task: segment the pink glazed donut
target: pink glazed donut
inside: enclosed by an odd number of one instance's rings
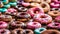
[[[59,8],[59,4],[57,3],[52,2],[51,4],[50,2],[51,7],[54,8]]]
[[[48,24],[52,22],[52,17],[47,14],[39,14],[35,15],[33,19],[36,21],[40,22],[42,24]]]
[[[6,22],[0,21],[0,29],[3,29],[8,27],[8,24]]]
[[[47,25],[48,28],[59,29],[60,27],[60,23],[54,22],[55,23],[51,23]]]
[[[57,16],[55,19],[55,21],[60,22],[60,16]]]
[[[27,24],[27,28],[32,29],[40,28],[41,26],[41,24],[37,22],[28,22]]]
[[[31,16],[32,17],[36,14],[44,14],[44,13],[43,9],[38,7],[33,7],[35,8],[29,8],[31,9],[27,10],[27,14],[28,12]]]
[[[17,10],[13,8],[9,8],[8,10],[7,8],[6,14],[15,15],[17,14]]]

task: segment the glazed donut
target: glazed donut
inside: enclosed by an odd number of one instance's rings
[[[0,29],[0,34],[11,34],[11,32],[7,29]]]
[[[5,12],[8,10],[5,8],[0,8],[0,12],[4,13]]]
[[[27,24],[27,28],[32,29],[40,28],[41,26],[42,25],[38,22],[28,22]]]
[[[31,16],[32,17],[36,14],[44,14],[44,13],[43,9],[38,7],[33,7],[35,8],[31,8],[27,10],[27,14],[28,12]]]
[[[59,16],[60,14],[60,12],[58,11],[49,11],[48,14],[53,17]]]
[[[57,3],[52,3],[54,2],[50,3],[50,6],[53,8],[59,8],[59,4]]]
[[[9,0],[0,0],[4,3],[2,4],[8,4],[9,2]]]
[[[49,24],[48,23],[47,28],[59,29],[60,25],[59,23],[56,23],[54,22]]]
[[[53,30],[49,29],[51,30],[47,30],[41,33],[42,34],[60,34],[60,32],[57,30]]]
[[[13,8],[9,8],[8,10],[7,8],[7,12],[6,10],[5,14],[16,15],[17,15],[17,10]]]
[[[47,14],[37,14],[39,15],[35,15],[33,18],[34,20],[40,22],[42,24],[48,24],[52,22],[52,17]]]
[[[26,12],[28,9],[24,7],[19,7],[18,5],[17,10],[18,8],[19,12]]]
[[[16,21],[15,21],[11,22],[12,29],[13,28],[20,28],[25,26],[26,25],[22,22]]]
[[[23,34],[34,34],[34,32],[33,31],[29,29],[22,30],[25,31],[21,34],[25,33]]]
[[[17,2],[10,2],[8,3],[12,6],[16,6],[17,4]]]
[[[23,29],[19,28],[18,29],[14,29],[12,32],[12,34],[22,34],[23,33]]]
[[[46,12],[50,10],[50,7],[48,3],[44,2],[40,3],[40,5],[43,9],[45,13]],[[48,1],[49,1],[50,0],[48,0]]]
[[[32,0],[23,0],[26,2],[32,2]]]
[[[34,30],[35,34],[40,34],[46,30],[45,28],[39,28]]]
[[[6,8],[10,8],[11,7],[10,4],[7,4],[2,7]]]
[[[21,12],[16,15],[18,16],[16,17],[21,18],[16,20],[23,21],[28,21],[26,20],[30,19],[30,15],[28,13],[24,12]]]
[[[22,0],[22,4],[25,8],[26,7],[30,6],[30,3],[24,2]]]
[[[6,22],[2,21],[0,21],[0,29],[8,28],[8,24]]]
[[[51,3],[51,0],[41,0],[41,2]]]
[[[60,22],[60,16],[57,16],[55,19],[55,21]]]
[[[2,2],[0,0],[0,8],[4,6]]]
[[[30,2],[30,6],[33,7],[41,6],[37,3],[32,2],[31,4]]]
[[[12,16],[8,15],[2,15],[3,21],[10,22],[12,20]]]

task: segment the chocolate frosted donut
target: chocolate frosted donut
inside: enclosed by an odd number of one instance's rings
[[[23,29],[17,28],[19,29],[14,29],[12,32],[12,34],[22,34],[23,33]]]
[[[60,32],[56,30],[47,30],[41,33],[42,34],[60,34]]]

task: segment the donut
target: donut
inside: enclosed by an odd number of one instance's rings
[[[41,23],[42,24],[48,24],[52,22],[52,17],[47,14],[37,14],[39,15],[35,15],[33,18],[34,20]]]
[[[6,9],[8,10],[4,13],[6,14],[13,15],[17,15],[17,10],[13,8],[8,8],[10,9]]]
[[[5,8],[0,8],[0,12],[4,13],[5,12],[8,10]]]
[[[19,7],[18,5],[17,10],[19,10],[19,12],[26,12],[28,9],[24,7]]]
[[[35,34],[40,34],[46,30],[45,28],[39,28],[34,30]]]
[[[60,16],[57,16],[55,19],[55,21],[60,22]]]
[[[10,22],[12,20],[12,16],[8,15],[2,15],[2,17],[3,21]]]
[[[50,29],[51,30],[47,30],[41,33],[42,34],[60,34],[60,32],[58,30],[54,30]]]
[[[34,7],[41,6],[37,3],[34,2],[30,3],[31,8],[32,7]]]
[[[17,21],[13,21],[12,23],[11,21],[11,27],[14,28],[21,28],[25,26],[26,25],[22,22]]]
[[[23,29],[20,28],[12,30],[12,34],[22,34],[23,33]]]
[[[53,8],[59,8],[59,4],[57,3],[52,2],[51,4],[50,2],[50,6]]]
[[[8,24],[6,22],[2,21],[0,21],[0,29],[3,29],[8,28]]]
[[[44,14],[44,13],[43,9],[38,7],[33,7],[35,8],[31,8],[27,10],[27,14],[28,12],[31,16],[32,17],[36,14]]]
[[[0,0],[4,3],[2,4],[8,4],[9,2],[9,0]]]
[[[7,29],[0,29],[0,34],[11,34],[11,32]]]
[[[16,6],[18,4],[15,2],[10,2],[8,3],[12,6]]]
[[[41,24],[38,22],[28,22],[27,24],[27,28],[32,29],[36,29],[41,27]]]
[[[50,9],[50,7],[48,3],[44,2],[40,3],[40,6],[43,8],[44,12],[48,12]]]
[[[29,18],[30,20],[30,15],[27,13],[25,12],[21,12],[17,14],[18,19],[16,20],[23,21],[28,21]]]
[[[51,3],[51,0],[41,0],[41,2]]]
[[[25,34],[34,34],[34,32],[33,31],[29,29],[25,29],[25,31],[24,29],[22,34],[24,33]]]
[[[10,8],[10,4],[6,4],[2,7],[6,8]]]
[[[48,23],[47,28],[59,29],[60,24],[58,23],[53,22],[49,24]]]
[[[23,0],[26,2],[32,2],[32,0]]]
[[[4,6],[2,2],[0,0],[0,8]]]
[[[60,12],[58,11],[49,11],[48,14],[53,17],[59,16],[60,14]]]
[[[30,3],[24,2],[22,0],[22,4],[25,8],[26,7],[30,6]]]

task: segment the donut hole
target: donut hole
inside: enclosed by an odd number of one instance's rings
[[[39,18],[46,18],[46,16],[42,16]]]
[[[34,11],[35,15],[37,13],[39,13],[40,9],[38,8],[37,7]]]
[[[17,34],[20,34],[20,30],[19,31],[18,29]]]
[[[54,26],[58,26],[60,24],[54,24]]]
[[[42,4],[42,8],[45,8],[46,6],[46,4]]]
[[[33,25],[36,25],[36,23],[33,23]]]
[[[57,0],[59,1],[60,1],[60,0]]]
[[[3,23],[0,23],[1,26]]]
[[[26,33],[29,33],[29,31],[26,31]]]
[[[45,29],[41,29],[38,31],[43,31]]]

